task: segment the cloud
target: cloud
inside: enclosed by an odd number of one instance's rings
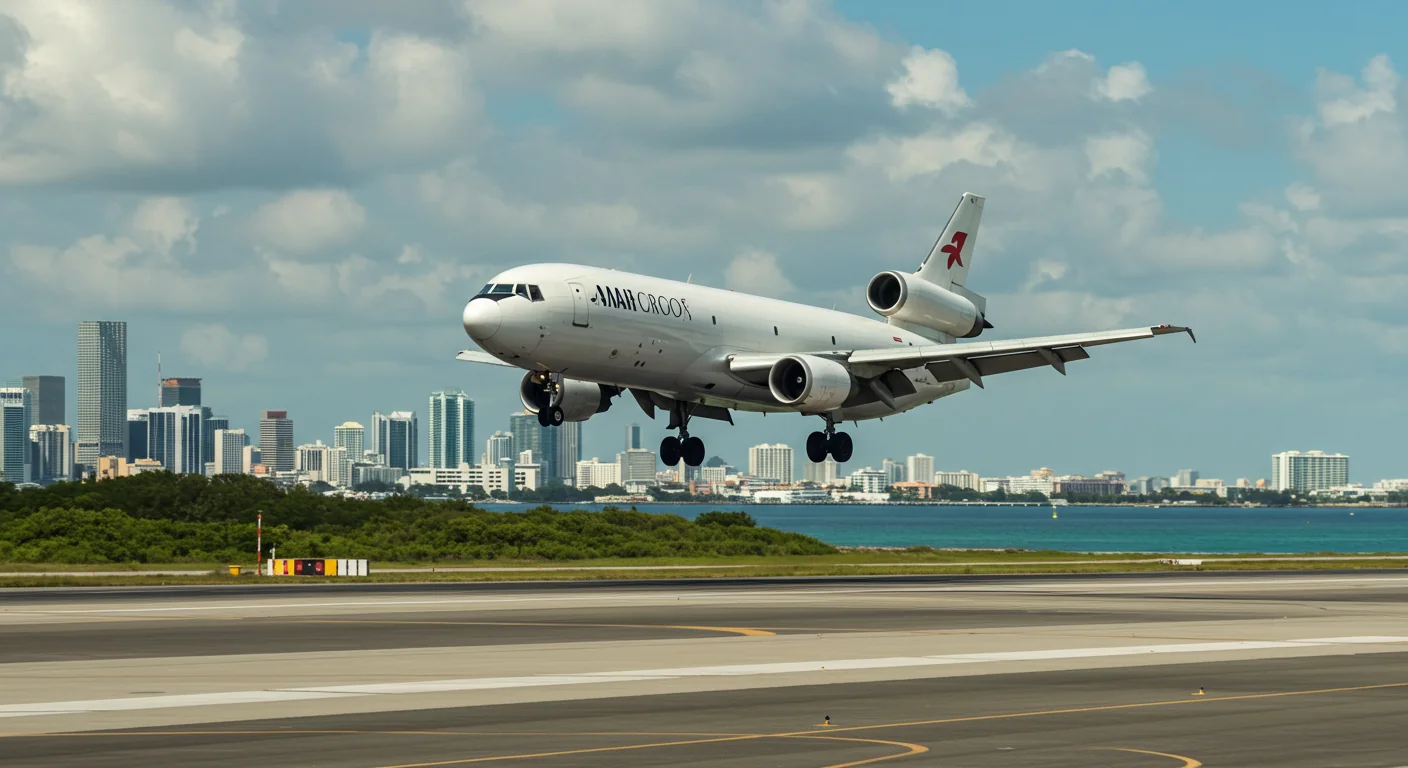
[[[754,248],[747,248],[736,256],[725,269],[725,284],[729,289],[747,293],[775,298],[785,296],[793,291],[793,285],[783,272],[774,253]]]
[[[916,45],[905,58],[903,62],[905,74],[887,85],[886,90],[890,95],[892,104],[898,108],[918,106],[949,112],[953,112],[969,104],[969,97],[959,85],[957,66],[952,56],[946,52],[938,49],[927,50]]]
[[[1328,127],[1359,122],[1380,113],[1390,113],[1396,111],[1396,93],[1400,80],[1387,54],[1380,54],[1372,59],[1361,71],[1362,88],[1356,85],[1352,78],[1335,73],[1322,70],[1318,79],[1319,102],[1317,108],[1322,124]]]
[[[261,206],[253,214],[251,224],[256,235],[264,241],[278,248],[299,253],[312,253],[349,242],[359,233],[366,223],[366,211],[347,191],[331,189],[298,190]]]
[[[133,216],[131,227],[134,236],[154,252],[164,256],[170,256],[173,246],[179,243],[184,244],[188,252],[195,252],[197,244],[195,236],[199,226],[199,219],[193,214],[184,200],[172,196],[144,199]]]
[[[1142,132],[1130,132],[1092,137],[1086,140],[1085,151],[1090,167],[1088,177],[1094,179],[1120,172],[1134,183],[1143,184],[1149,181],[1148,166],[1153,156],[1152,140]]]
[[[1152,92],[1145,69],[1140,62],[1132,62],[1110,67],[1105,77],[1096,81],[1095,92],[1099,97],[1109,101],[1137,101]]]
[[[262,335],[252,334],[241,336],[220,324],[195,325],[183,334],[180,341],[181,350],[187,358],[201,366],[231,371],[243,371],[267,358],[269,349],[267,340]]]

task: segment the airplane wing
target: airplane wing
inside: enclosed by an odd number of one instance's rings
[[[457,360],[469,362],[487,364],[513,368],[517,367],[482,351],[472,350],[463,350],[456,357]]]
[[[858,377],[865,379],[883,376],[887,371],[926,367],[938,382],[967,379],[982,388],[984,376],[1050,365],[1064,375],[1066,362],[1089,358],[1087,347],[1130,341],[1175,333],[1186,333],[1197,342],[1190,328],[1162,325],[1103,332],[1064,335],[989,342],[973,342],[858,350],[845,354],[826,353],[844,364]],[[782,354],[738,354],[729,359],[730,370],[743,379],[769,368]]]

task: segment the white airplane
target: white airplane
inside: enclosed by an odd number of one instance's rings
[[[867,302],[886,322],[832,310],[608,269],[568,264],[536,264],[510,269],[494,277],[463,309],[464,330],[484,351],[464,350],[457,359],[525,369],[519,392],[524,405],[545,427],[586,419],[609,408],[613,399],[627,390],[652,420],[657,408],[669,413],[668,429],[680,432],[663,440],[658,454],[666,465],[699,466],[705,459],[704,442],[688,433],[692,417],[732,422],[731,411],[792,412],[821,417],[825,429],[811,433],[805,446],[811,462],[850,460],[854,443],[836,424],[891,416],[983,383],[985,376],[1050,365],[1064,375],[1066,363],[1088,358],[1088,347],[1192,330],[1170,325],[990,342],[959,342],[993,327],[985,318],[986,300],[965,287],[984,202],[982,196],[964,194],[940,237],[916,272],[884,271],[873,277],[866,288]]]

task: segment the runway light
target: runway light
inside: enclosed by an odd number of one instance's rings
[[[1205,691],[1204,687],[1200,687],[1197,692],[1190,695],[1197,696],[1201,696],[1205,695]]]
[[[829,715],[824,717],[824,721],[816,727],[830,727],[832,724]]]

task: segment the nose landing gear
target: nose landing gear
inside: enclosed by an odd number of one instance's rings
[[[687,466],[698,467],[705,461],[706,447],[701,439],[688,435],[687,426],[690,417],[685,403],[676,403],[676,407],[672,410],[669,428],[678,428],[680,433],[678,437],[668,436],[661,441],[659,457],[666,466],[676,466],[682,459]]]
[[[836,432],[834,423],[829,416],[824,416],[826,423],[825,430],[811,433],[808,437],[806,447],[808,459],[814,463],[822,463],[829,455],[839,463],[845,463],[851,459],[853,451],[853,443],[847,432]]]

